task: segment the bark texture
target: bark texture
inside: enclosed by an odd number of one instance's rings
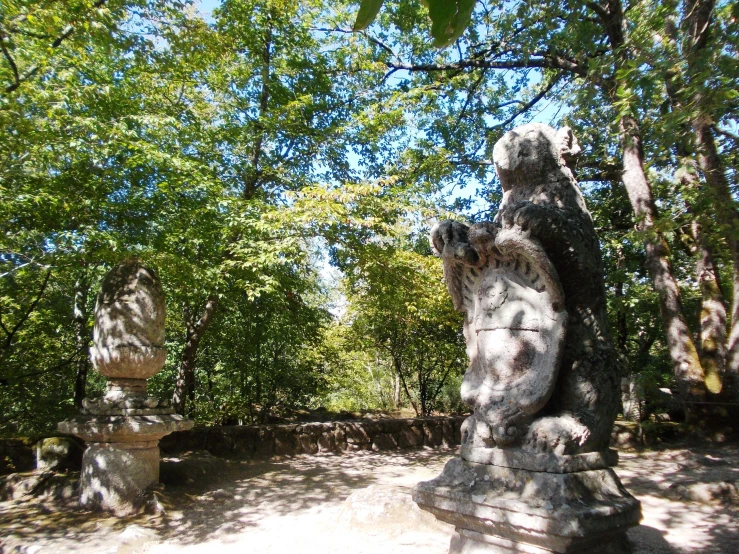
[[[669,248],[665,240],[655,228],[654,223],[658,216],[644,168],[641,140],[638,124],[634,118],[626,116],[620,122],[624,170],[623,181],[637,220],[637,228],[645,234],[645,248],[648,270],[660,299],[660,308],[674,371],[681,393],[686,397],[702,396],[704,391],[704,372],[690,330],[684,317],[679,287],[672,270],[669,257]]]
[[[75,284],[74,309],[75,345],[77,356],[75,379],[74,404],[78,409],[82,407],[82,401],[86,395],[86,388],[87,378],[90,366],[90,362],[88,349],[90,344],[91,336],[90,330],[88,326],[89,320],[89,311],[87,308],[87,302],[90,288],[88,276],[85,270],[79,277]]]
[[[172,400],[176,413],[185,415],[188,400],[192,401],[194,396],[194,373],[198,350],[202,339],[215,314],[219,299],[214,295],[208,298],[200,315],[196,321],[186,313],[187,325],[187,333],[185,346],[183,351]]]

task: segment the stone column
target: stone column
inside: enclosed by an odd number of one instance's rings
[[[525,554],[575,553],[624,554],[631,551],[625,531],[640,521],[640,503],[625,490],[611,467],[617,463],[617,453],[607,447],[619,403],[619,361],[607,328],[606,297],[599,244],[592,219],[568,164],[580,149],[569,128],[557,131],[543,124],[529,124],[509,132],[495,146],[493,156],[504,192],[500,210],[494,221],[468,226],[456,221],[444,221],[432,230],[431,243],[444,263],[444,274],[455,308],[465,313],[464,331],[470,363],[462,382],[462,397],[474,410],[462,426],[461,457],[449,461],[438,478],[417,484],[412,495],[419,506],[456,527],[449,554]]]
[[[134,258],[120,263],[105,276],[95,308],[94,345],[89,349],[93,367],[108,379],[106,394],[101,398],[83,400],[82,415],[59,423],[58,428],[61,432],[78,436],[87,442],[83,456],[80,489],[80,505],[91,510],[112,512],[118,515],[127,515],[138,512],[145,504],[147,487],[159,482],[159,439],[172,432],[192,428],[193,423],[174,413],[169,401],[147,396],[147,380],[161,370],[167,357],[164,342],[165,307],[163,291],[157,275]]]

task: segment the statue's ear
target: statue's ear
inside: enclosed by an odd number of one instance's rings
[[[575,136],[569,127],[562,127],[557,132],[557,138],[561,155],[564,159],[568,163],[574,160],[582,151]]]

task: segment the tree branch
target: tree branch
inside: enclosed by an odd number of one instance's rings
[[[14,76],[15,84],[18,84],[20,79],[18,69],[16,64],[13,58],[10,53],[5,46],[5,41],[6,35],[0,31],[0,48],[2,51],[4,56],[8,62],[10,66]]]
[[[15,75],[16,79],[14,83],[8,86],[4,90],[5,94],[8,94],[18,89],[21,85],[21,84],[30,79],[39,71],[40,67],[38,64],[34,64],[21,75],[18,75],[17,69],[16,67]],[[76,23],[71,23],[65,27],[59,35],[55,39],[50,46],[50,49],[56,49],[67,39],[72,35],[76,28]],[[90,8],[85,15],[87,15],[94,10],[99,8],[106,4],[107,0],[97,0]]]
[[[467,97],[463,106],[457,118],[457,120],[453,128],[452,133],[455,133],[461,123],[461,121],[465,114],[471,102],[475,92],[485,77],[486,73],[484,68],[476,81],[472,85],[468,90]]]
[[[538,93],[527,102],[515,113],[503,122],[492,127],[495,128],[504,128],[514,121],[517,118],[528,111],[537,103],[560,81],[564,74],[559,73]]]
[[[47,272],[47,273],[37,296],[21,319],[16,324],[11,331],[7,334],[5,342],[3,346],[3,351],[6,351],[10,346],[15,335],[21,327],[33,312],[40,301],[51,277],[51,268]],[[3,324],[3,328],[5,331],[5,327]]]
[[[507,69],[540,68],[560,69],[574,74],[581,77],[585,77],[587,73],[585,68],[573,61],[563,57],[551,54],[541,54],[537,56],[546,56],[533,59],[528,58],[499,61],[480,59],[470,59],[444,64],[418,64],[387,62],[387,68],[405,70],[411,72],[429,72],[474,69]]]

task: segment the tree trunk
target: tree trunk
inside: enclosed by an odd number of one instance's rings
[[[78,356],[76,364],[74,398],[74,404],[78,409],[82,408],[82,402],[86,395],[86,386],[90,363],[89,355],[90,331],[88,327],[89,316],[87,305],[89,290],[89,280],[86,267],[75,282],[75,290],[73,310],[73,316],[75,331],[75,350]]]
[[[422,415],[419,407],[413,398],[410,392],[406,381],[402,373],[402,362],[399,356],[397,356],[391,353],[392,358],[394,366],[396,373],[401,380],[403,388],[417,417]]]
[[[623,303],[624,295],[624,282],[620,279],[615,285],[615,296],[618,301],[618,306],[616,327],[617,347],[618,352],[625,360],[628,354],[628,330],[626,308]],[[617,249],[617,269],[621,270],[624,264],[625,258],[623,249],[620,245]]]
[[[691,218],[690,234],[693,244],[692,253],[695,258],[697,279],[701,293],[701,305],[699,319],[699,353],[702,366],[705,372],[706,389],[713,394],[720,392],[727,363],[727,315],[726,304],[720,284],[718,268],[716,267],[709,242],[705,232],[711,224],[702,209],[696,210],[687,199],[685,203],[686,211]],[[695,136],[691,136],[691,125],[687,122],[680,125],[682,131],[675,141],[675,151],[680,162],[680,167],[677,172],[680,184],[694,195],[701,194],[701,185],[698,173],[698,165],[695,159]],[[673,112],[681,113],[686,110],[685,103],[681,95],[685,88],[684,81],[678,71],[670,71],[665,80],[666,90]],[[677,30],[671,25],[666,29],[674,44],[678,42]]]
[[[724,395],[731,397],[736,396],[739,391],[739,254],[739,211],[735,202],[718,153],[709,120],[705,117],[701,117],[692,122],[698,149],[698,162],[705,177],[709,196],[715,209],[715,216],[721,230],[721,234],[725,237],[730,248],[733,266],[731,317],[731,326],[725,346],[727,360],[724,377],[727,387]],[[719,388],[711,392],[721,392]]]
[[[247,201],[253,198],[260,186],[261,171],[259,167],[266,131],[262,120],[267,114],[269,106],[270,94],[271,52],[273,38],[272,27],[268,25],[265,31],[262,55],[260,105],[259,114],[260,121],[255,124],[256,136],[252,145],[252,151],[250,155],[249,166],[244,173],[242,196]],[[212,294],[208,299],[198,323],[191,325],[188,319],[188,324],[186,344],[183,352],[173,398],[173,404],[177,412],[184,415],[186,402],[186,395],[192,398],[194,394],[194,366],[200,342],[209,324],[218,303],[218,297]],[[239,240],[238,236],[230,240],[227,253],[232,245]],[[225,257],[231,257],[231,252]]]
[[[400,375],[396,371],[393,377],[393,405],[395,410],[399,410],[401,407],[401,379]]]
[[[695,139],[695,146],[699,166],[705,178],[708,196],[715,211],[715,217],[722,235],[726,239],[731,251],[733,266],[732,301],[731,310],[731,326],[724,348],[726,352],[726,364],[721,369],[726,371],[724,378],[726,386],[723,394],[732,399],[739,393],[739,324],[739,272],[739,210],[731,191],[715,141],[712,125],[711,111],[706,98],[712,93],[705,88],[705,67],[710,61],[704,56],[712,28],[713,13],[716,5],[715,0],[685,0],[683,12],[685,15],[682,23],[687,33],[687,40],[684,50],[687,63],[687,78],[695,92],[687,103],[694,108],[694,115],[691,122]],[[721,390],[719,381],[714,388],[711,392],[717,392]]]
[[[623,116],[620,122],[620,131],[624,163],[623,181],[637,220],[637,228],[645,234],[645,247],[648,270],[660,299],[660,309],[667,337],[668,346],[677,383],[684,400],[704,396],[705,392],[704,374],[692,336],[683,313],[678,283],[674,277],[669,259],[669,248],[664,238],[653,225],[658,216],[644,169],[640,132],[637,121],[632,116]]]
[[[639,124],[633,115],[626,113],[619,120],[619,130],[623,159],[623,181],[635,215],[637,227],[645,236],[646,265],[660,300],[660,310],[667,338],[668,347],[678,387],[685,402],[705,395],[704,372],[690,330],[685,319],[678,284],[674,276],[670,262],[668,245],[661,233],[656,229],[657,211],[644,167],[643,152]],[[605,8],[593,3],[593,8],[599,16],[611,47],[616,57],[616,69],[606,91],[615,105],[621,101],[621,90],[628,85],[618,80],[620,71],[628,66],[630,54],[626,44],[626,29],[622,0],[607,0]]]
[[[700,223],[695,219],[691,225],[691,233],[694,241],[696,254],[696,272],[701,294],[701,306],[699,322],[700,328],[700,359],[705,372],[705,380],[707,391],[716,394],[721,391],[727,361],[726,338],[727,315],[725,303],[719,280],[718,270],[714,262],[711,250],[702,231]]]
[[[249,200],[253,198],[258,189],[261,176],[260,161],[264,141],[266,132],[264,122],[262,121],[267,114],[269,106],[270,92],[271,55],[272,39],[272,29],[268,26],[264,34],[264,41],[261,56],[262,60],[261,75],[261,87],[260,98],[259,119],[255,125],[256,136],[252,145],[252,151],[250,157],[250,164],[244,180],[243,195],[244,199]]]
[[[187,399],[192,399],[194,395],[194,372],[198,348],[205,332],[211,322],[219,301],[218,297],[214,295],[208,298],[199,319],[193,323],[192,317],[186,313],[187,327],[186,341],[182,356],[172,400],[175,411],[181,415],[185,415]]]

